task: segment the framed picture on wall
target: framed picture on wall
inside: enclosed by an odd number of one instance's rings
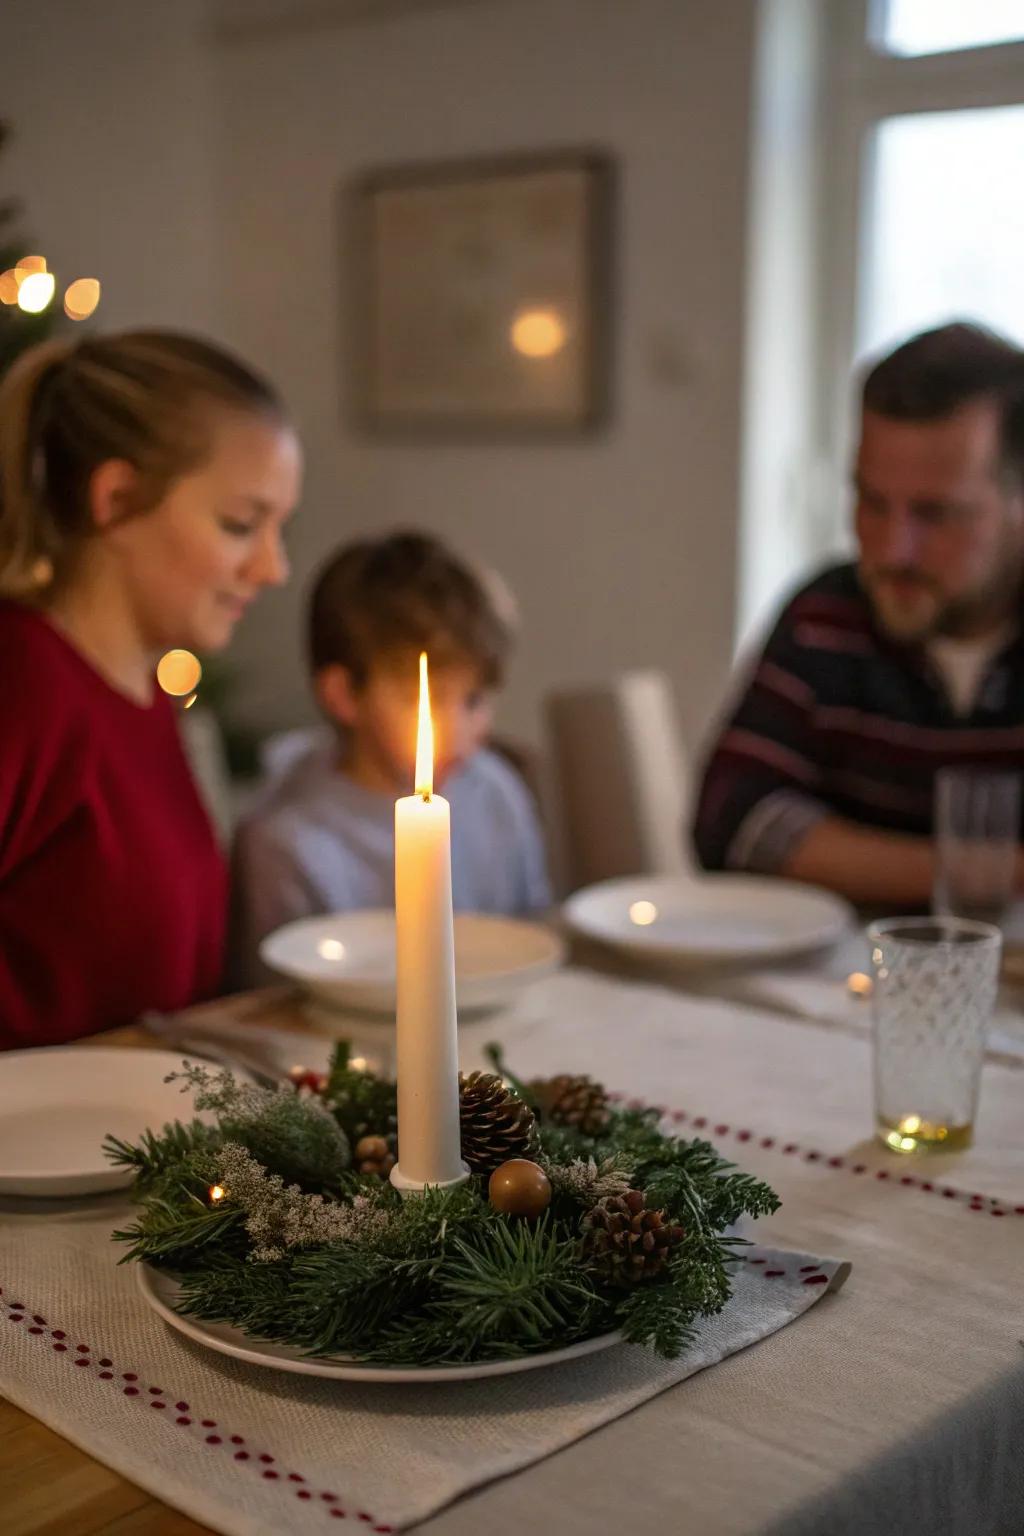
[[[375,172],[360,184],[356,195],[355,400],[358,418],[371,430],[400,434],[471,438],[586,432],[607,416],[609,396],[611,225],[611,169],[607,157],[589,152],[564,152],[406,167]]]

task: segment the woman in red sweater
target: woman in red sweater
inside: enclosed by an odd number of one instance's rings
[[[58,1042],[131,1021],[144,1009],[174,1009],[216,992],[220,977],[226,913],[226,875],[214,836],[186,764],[170,702],[155,684],[155,662],[171,646],[212,652],[226,645],[240,616],[263,587],[280,584],[288,573],[280,535],[299,493],[300,451],[274,391],[238,361],[205,342],[167,332],[139,332],[40,346],[21,357],[0,390],[0,1048]]]

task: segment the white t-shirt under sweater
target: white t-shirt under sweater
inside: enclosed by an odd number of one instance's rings
[[[954,712],[959,718],[971,714],[992,659],[1009,643],[1013,630],[1005,626],[990,634],[976,638],[933,637],[926,646],[929,658],[941,677]]]

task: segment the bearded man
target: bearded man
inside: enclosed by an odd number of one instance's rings
[[[698,857],[706,868],[773,873],[826,886],[864,906],[926,906],[932,887],[931,835],[935,773],[944,766],[1024,771],[1024,351],[978,326],[956,322],[917,336],[875,365],[863,382],[861,430],[853,477],[858,561],[828,569],[800,591],[785,608],[706,766],[693,832]]]

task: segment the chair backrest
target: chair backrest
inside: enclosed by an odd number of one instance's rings
[[[659,670],[624,673],[599,686],[554,692],[546,699],[546,716],[564,843],[564,875],[569,889],[607,878],[636,874],[675,873],[689,867],[684,825],[689,791],[689,772],[669,677]]]

